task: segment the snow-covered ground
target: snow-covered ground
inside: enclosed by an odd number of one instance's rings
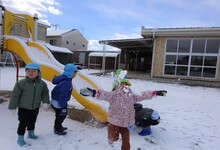
[[[159,83],[148,81],[131,79],[129,80],[132,84],[131,88],[135,93],[139,93],[144,90],[157,90],[164,89],[168,91],[167,97],[157,97],[149,101],[148,100],[141,102],[145,107],[149,107],[159,112],[161,119],[160,125],[152,126],[152,134],[149,136],[142,137],[137,134],[140,130],[139,128],[134,128],[131,132],[131,136],[130,140],[131,144],[131,150],[136,150],[139,148],[142,150],[194,150],[218,150],[220,146],[220,124],[220,89],[216,88],[196,87],[185,86],[176,84]],[[40,111],[36,125],[36,133],[40,138],[36,140],[32,140],[25,137],[26,142],[32,145],[28,147],[19,147],[16,142],[17,138],[16,132],[18,123],[17,116],[14,116],[7,110],[8,102],[0,104],[0,127],[1,131],[0,142],[0,150],[30,149],[33,150],[111,150],[119,150],[121,146],[121,141],[115,142],[112,148],[107,141],[107,127],[102,128],[98,128],[69,119],[65,119],[64,126],[68,127],[67,135],[63,136],[54,135],[53,132],[54,112],[50,111]],[[0,90],[12,90],[16,77],[15,68],[5,67],[7,68],[0,68]],[[112,86],[113,77],[109,76],[88,76],[100,85],[106,90],[111,90]],[[84,108],[73,98],[69,104],[82,108]],[[47,82],[50,91],[54,86],[49,82]],[[24,69],[20,69],[20,75],[24,75]],[[82,70],[84,72],[89,73],[95,70]]]

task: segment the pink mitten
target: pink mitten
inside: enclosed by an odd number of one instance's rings
[[[157,92],[155,91],[151,91],[151,95],[154,96],[155,96]]]
[[[98,90],[97,89],[95,97],[99,97],[100,95],[100,91]]]

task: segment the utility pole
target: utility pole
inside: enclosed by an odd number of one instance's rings
[[[105,42],[103,46],[103,56],[102,65],[102,69],[103,75],[105,75],[105,71],[106,59],[106,46],[107,42]]]

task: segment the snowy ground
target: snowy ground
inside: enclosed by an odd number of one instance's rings
[[[149,107],[159,112],[161,119],[160,125],[152,126],[152,133],[150,136],[142,137],[137,134],[140,129],[136,127],[131,133],[131,150],[136,150],[139,148],[142,150],[194,150],[218,150],[220,146],[219,142],[220,140],[220,116],[220,89],[216,88],[195,87],[185,86],[175,84],[159,83],[148,81],[130,79],[132,86],[134,92],[139,93],[143,90],[154,90],[165,89],[169,92],[166,97],[159,97],[155,98],[150,101],[143,101],[142,103],[145,107]],[[16,143],[17,136],[16,132],[18,123],[17,116],[14,116],[7,110],[8,102],[0,104],[0,126],[1,130],[0,143],[1,150],[13,150],[17,149],[36,150],[102,150],[119,150],[121,145],[121,141],[115,142],[112,148],[107,141],[107,128],[97,128],[69,119],[65,119],[64,126],[68,126],[68,132],[66,136],[58,136],[53,134],[54,113],[51,111],[47,111],[41,110],[39,114],[36,126],[36,134],[40,136],[38,140],[25,139],[32,146],[21,148]],[[0,68],[0,90],[12,90],[15,82],[15,68]],[[106,90],[111,90],[112,86],[113,77],[109,76],[95,76],[89,75],[92,79]],[[75,99],[71,99],[70,105],[72,105],[83,108]],[[51,83],[47,82],[50,90],[54,87]],[[22,68],[19,75],[24,75],[24,71]],[[95,70],[82,70],[85,72],[91,72]]]

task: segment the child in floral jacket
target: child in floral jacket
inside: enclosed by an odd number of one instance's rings
[[[137,95],[133,93],[129,87],[131,84],[129,81],[123,78],[124,79],[121,79],[115,80],[114,85],[115,86],[114,90],[110,92],[99,89],[100,90],[92,90],[94,94],[93,94],[96,98],[100,100],[104,100],[110,103],[108,110],[108,140],[110,144],[111,144],[119,139],[119,134],[121,134],[122,138],[122,143],[121,150],[130,150],[130,136],[129,132],[128,127],[135,124],[135,113],[134,104],[141,101],[145,100],[149,100],[153,98],[155,96],[161,94],[161,91],[144,91],[143,90],[142,95]]]

